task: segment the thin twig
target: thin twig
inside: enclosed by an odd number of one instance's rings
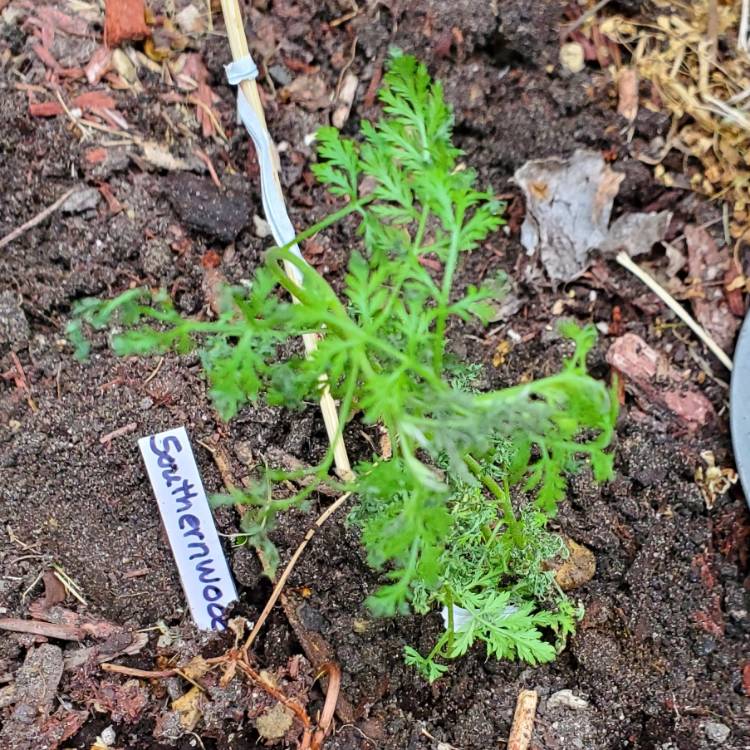
[[[625,252],[620,252],[616,257],[617,262],[628,270],[640,280],[670,308],[700,339],[726,368],[731,372],[733,365],[729,357],[699,323],[652,277],[635,263]]]
[[[76,128],[77,127],[81,133],[81,141],[85,140],[90,136],[84,125],[82,125],[78,117],[74,116],[66,104],[58,88],[56,89],[55,94],[64,112]]]
[[[267,681],[250,666],[241,652],[235,649],[231,649],[220,656],[205,659],[206,663],[211,665],[234,664],[244,673],[248,676],[262,689],[294,713],[303,725],[304,735],[300,748],[310,747],[312,737],[313,725],[305,709],[297,701],[289,699],[277,688]],[[103,663],[100,667],[105,671],[146,679],[157,679],[180,676],[202,689],[202,687],[188,677],[181,668],[162,670],[143,670],[116,664]],[[335,681],[337,666],[329,665],[327,669],[331,683]],[[328,725],[324,726],[322,720],[326,716],[327,698],[319,728],[326,731],[332,719],[328,718]],[[338,684],[333,691],[329,688],[329,693],[338,694]],[[340,684],[340,670],[337,677]]]
[[[599,0],[599,2],[574,21],[561,29],[561,36],[563,40],[585,23],[608,4],[611,0]]]
[[[28,221],[8,234],[0,240],[0,249],[11,243],[26,232],[39,224],[56,211],[77,189],[74,187],[65,192],[57,201]]]
[[[137,422],[131,422],[112,431],[100,437],[99,442],[103,445],[109,444],[112,440],[123,435],[131,433],[137,429]]]
[[[205,164],[213,183],[218,189],[222,188],[221,182],[211,161],[207,153],[201,149],[196,147],[194,150],[195,155]]]
[[[317,531],[328,519],[349,497],[351,493],[345,493],[325,510],[315,522],[313,527],[309,529],[304,538],[292,556],[278,580],[270,597],[247,639],[242,649],[245,656],[253,643],[265,621],[275,605],[294,567],[305,548]]]
[[[82,640],[85,634],[81,629],[74,626],[51,623],[34,620],[26,620],[18,618],[5,618],[0,620],[0,630],[25,633],[62,640],[78,641]]]
[[[226,143],[228,142],[228,138],[220,123],[212,109],[204,102],[194,95],[188,95],[187,101],[199,107],[204,111],[211,121],[211,123],[222,140]]]
[[[77,584],[66,572],[60,565],[53,563],[52,566],[54,575],[64,587],[67,593],[71,594],[75,598],[86,607],[87,603],[80,588]]]
[[[538,695],[536,691],[532,690],[522,690],[518,697],[514,714],[513,722],[508,742],[508,750],[528,750],[533,732],[538,699]]]
[[[159,670],[144,670],[125,666],[123,665],[106,663],[101,665],[101,669],[105,671],[146,679],[155,679],[171,677],[177,674],[177,669]]]
[[[155,368],[147,378],[145,379],[143,384],[146,385],[152,381],[156,376],[159,372],[165,360],[165,357],[161,357],[158,363]]]

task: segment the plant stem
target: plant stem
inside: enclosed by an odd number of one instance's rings
[[[472,473],[498,500],[503,511],[504,520],[510,531],[513,539],[518,547],[525,547],[525,542],[522,526],[515,514],[508,493],[503,490],[492,477],[487,474],[482,468],[480,464],[469,454],[465,454],[464,459],[467,466]]]
[[[376,198],[373,192],[354,202],[350,202],[337,211],[327,216],[317,223],[309,227],[296,236],[293,240],[278,248],[281,250],[288,250],[330,226],[336,223],[350,214],[358,210]]]
[[[452,235],[442,281],[441,291],[436,318],[436,324],[433,348],[433,365],[435,372],[438,377],[442,376],[443,357],[444,353],[447,312],[454,276],[458,261],[460,229],[454,229]],[[460,220],[457,225],[460,227]]]
[[[427,221],[429,214],[429,209],[425,206],[423,206],[417,230],[412,245],[412,252],[416,254],[421,247],[421,244],[423,240]]]
[[[448,638],[446,652],[449,656],[452,651],[455,630],[454,625],[454,608],[452,591],[450,587],[446,587],[446,602],[448,613]]]

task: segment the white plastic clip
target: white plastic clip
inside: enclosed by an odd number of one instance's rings
[[[249,54],[247,57],[234,61],[229,64],[224,66],[229,85],[237,85],[244,80],[253,80],[257,78],[259,71],[253,59]]]

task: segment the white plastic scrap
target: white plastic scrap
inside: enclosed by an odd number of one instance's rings
[[[455,605],[453,607],[453,626],[455,632],[462,632],[468,629],[471,625],[475,616],[472,612]],[[502,620],[506,617],[518,611],[517,607],[513,605],[507,605],[498,619]],[[449,626],[449,612],[447,607],[443,607],[441,611],[441,616],[443,620],[446,631]]]

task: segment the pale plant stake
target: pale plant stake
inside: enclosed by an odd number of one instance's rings
[[[340,430],[337,408],[326,381],[321,380],[322,391],[320,399],[320,406],[329,439],[334,451],[334,460],[340,477],[347,478],[351,475],[351,467]],[[233,61],[237,62],[250,58],[250,54],[238,0],[220,0]],[[255,79],[246,79],[239,82],[239,96],[243,96],[252,108],[267,135],[273,167],[273,186],[262,185],[264,190],[270,189],[275,190],[278,199],[283,206],[284,201],[282,189],[278,176],[278,154],[267,128],[263,108]],[[304,347],[308,355],[315,351],[317,344],[317,334],[303,334]],[[285,267],[290,279],[297,279],[298,275],[292,265],[287,263]],[[276,241],[281,245],[286,241],[276,237]],[[265,217],[270,221],[270,216]]]

